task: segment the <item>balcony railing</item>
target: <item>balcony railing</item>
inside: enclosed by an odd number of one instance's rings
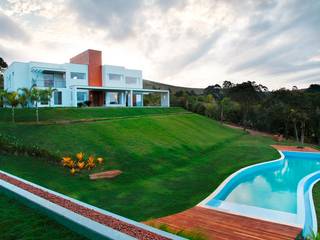
[[[40,87],[44,87],[61,88],[66,88],[66,81],[64,80],[53,80],[47,79],[45,80],[36,80],[35,82],[36,86]]]

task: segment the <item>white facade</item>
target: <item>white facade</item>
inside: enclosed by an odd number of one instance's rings
[[[40,62],[13,62],[4,73],[4,89],[11,91],[17,91],[21,88],[30,88],[34,86],[38,88],[46,88],[51,87],[55,89],[54,95],[50,103],[41,102],[38,106],[67,107],[76,107],[81,103],[92,99],[93,95],[99,95],[98,104],[93,106],[143,106],[143,95],[151,93],[159,93],[161,96],[161,106],[165,107],[169,107],[169,92],[166,90],[159,90],[143,89],[142,71],[138,70],[129,69],[119,66],[101,65],[102,77],[102,86],[96,87],[89,85],[88,74],[88,64],[76,64],[70,63],[60,64],[56,64]]]

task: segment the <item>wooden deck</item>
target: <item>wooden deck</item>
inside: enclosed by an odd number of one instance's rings
[[[149,221],[147,224],[159,225],[164,224],[173,230],[183,230],[201,233],[208,239],[221,240],[277,240],[282,240],[295,239],[297,235],[301,232],[300,228],[279,224],[247,217],[240,216],[200,207],[193,207],[193,208],[177,214]]]

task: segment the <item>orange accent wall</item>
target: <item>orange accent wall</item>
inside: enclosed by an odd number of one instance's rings
[[[93,50],[89,49],[75,56],[70,59],[70,63],[81,64],[87,64],[88,66],[88,82],[89,86],[102,86],[102,53],[101,51]]]

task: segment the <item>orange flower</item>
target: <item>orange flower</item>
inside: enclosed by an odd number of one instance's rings
[[[70,171],[71,174],[74,175],[76,171],[73,167]]]
[[[102,164],[104,160],[102,157],[98,157],[97,160],[99,164]]]
[[[85,164],[84,162],[78,162],[77,165],[80,170],[84,168]]]
[[[75,165],[73,160],[70,160],[67,164],[68,167],[70,168],[74,168],[74,164]]]
[[[76,154],[76,159],[77,157],[78,161],[83,161],[84,155],[84,153],[82,152],[80,152]]]
[[[64,166],[68,166],[69,162],[70,164],[71,158],[69,157],[63,157],[62,160],[62,165]]]
[[[88,163],[94,163],[94,158],[91,154],[88,159]]]

